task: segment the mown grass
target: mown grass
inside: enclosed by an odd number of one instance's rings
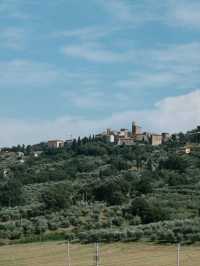
[[[176,246],[163,246],[129,243],[117,243],[113,244],[100,244],[100,266],[172,266],[176,266]],[[68,266],[67,255],[67,245],[62,242],[49,242],[47,243],[39,243],[8,246],[4,246],[0,247],[0,266]],[[95,245],[86,245],[72,244],[70,248],[71,266],[95,266]],[[194,246],[186,246],[181,248],[180,258],[180,266],[200,266],[200,247]]]

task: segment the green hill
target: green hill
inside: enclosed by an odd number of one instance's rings
[[[155,147],[145,144],[138,144],[134,146],[120,146],[114,145],[90,138],[84,138],[61,149],[49,150],[45,145],[41,145],[40,151],[36,157],[33,147],[15,147],[11,149],[2,150],[0,154],[0,237],[2,244],[10,241],[17,242],[34,241],[52,239],[67,239],[84,242],[93,242],[97,240],[105,242],[116,241],[150,241],[166,243],[182,242],[187,243],[199,242],[200,238],[200,151],[198,144],[190,145],[191,153],[185,154],[185,143],[172,140],[167,144]]]

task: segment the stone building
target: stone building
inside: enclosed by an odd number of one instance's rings
[[[135,143],[134,139],[129,137],[127,138],[119,138],[117,144],[120,145],[134,145]]]
[[[54,149],[63,148],[64,146],[64,141],[62,140],[49,140],[48,143],[48,148],[50,149]]]
[[[115,135],[113,134],[108,135],[106,136],[106,140],[110,143],[114,143],[115,141]]]
[[[120,129],[120,131],[118,133],[119,138],[120,137],[127,138],[129,137],[129,133],[128,129],[125,129],[124,128]]]
[[[142,132],[144,133],[138,134],[136,135],[134,139],[135,139],[135,141],[143,142],[148,143],[149,143],[149,142],[151,135],[151,134],[147,132]]]
[[[159,145],[165,143],[169,140],[171,134],[167,133],[157,134],[153,134],[149,132],[142,132],[142,128],[135,123],[137,122],[132,122],[132,127],[131,131],[125,128],[123,128],[118,131],[113,131],[113,130],[109,128],[105,131],[100,134],[96,135],[97,138],[103,139],[108,141],[109,142],[114,143],[120,145],[132,145],[138,143],[136,142],[142,143],[146,143],[154,145]]]
[[[162,143],[162,135],[158,134],[151,134],[150,141],[151,145],[156,146],[163,144]]]
[[[142,134],[142,128],[139,126],[134,122],[132,122],[132,137],[134,137],[134,138],[138,135]]]

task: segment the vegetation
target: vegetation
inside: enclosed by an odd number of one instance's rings
[[[91,137],[77,140],[61,149],[53,150],[48,150],[45,144],[41,144],[39,156],[34,156],[34,147],[19,146],[3,150],[0,155],[0,238],[2,243],[7,241],[20,242],[34,241],[52,239],[67,239],[89,243],[98,240],[103,242],[122,241],[153,241],[157,243],[174,243],[178,242],[189,243],[200,242],[200,148],[197,143],[193,145],[191,154],[184,154],[183,148],[187,140],[184,134],[180,134],[179,140],[174,138],[164,145],[156,147],[140,144],[133,146],[118,146],[101,141]]]

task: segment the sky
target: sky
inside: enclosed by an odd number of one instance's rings
[[[115,129],[123,127],[130,128],[133,120],[142,126],[145,131],[160,132],[175,132],[186,131],[197,126],[200,122],[200,2],[196,0],[91,0],[0,0],[0,146],[10,146],[18,144],[30,144],[55,138],[67,139],[70,135],[74,137],[94,134],[108,127]]]

